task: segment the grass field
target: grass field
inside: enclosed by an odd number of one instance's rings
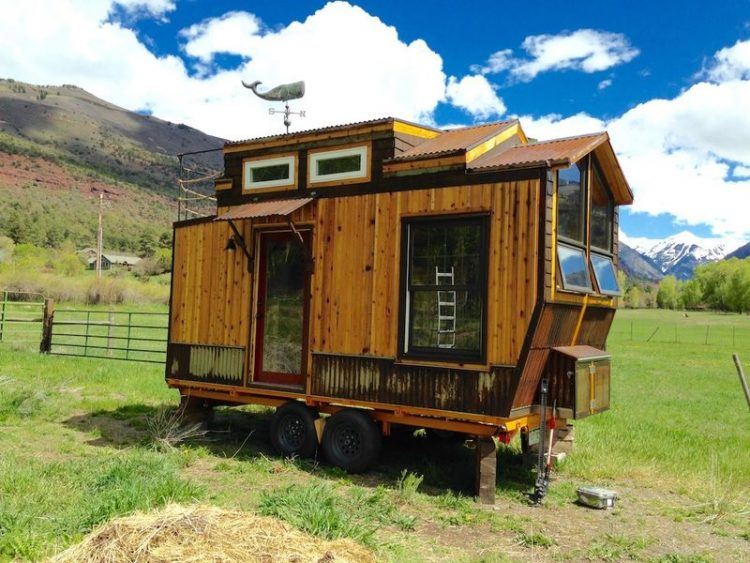
[[[177,394],[164,386],[161,365],[43,356],[5,344],[0,345],[0,560],[44,558],[79,540],[97,524],[118,515],[171,502],[200,502],[247,510],[281,518],[306,531],[328,538],[351,537],[374,550],[382,559],[397,561],[443,560],[458,561],[555,560],[737,561],[750,557],[750,416],[730,357],[733,350],[743,353],[750,366],[750,346],[686,341],[646,341],[655,326],[678,326],[678,334],[704,333],[707,323],[716,334],[750,330],[750,316],[654,311],[620,311],[607,346],[613,354],[612,410],[576,423],[576,449],[557,472],[544,508],[529,507],[524,494],[532,488],[534,476],[522,467],[516,443],[499,451],[498,502],[496,511],[481,508],[468,496],[473,470],[473,453],[461,444],[439,441],[420,435],[393,436],[386,441],[380,465],[365,476],[349,476],[322,463],[280,460],[267,449],[268,411],[257,408],[220,410],[212,432],[172,446],[164,441],[164,409],[177,405]],[[620,493],[618,508],[609,512],[590,511],[573,504],[576,487],[583,484],[609,485]]]

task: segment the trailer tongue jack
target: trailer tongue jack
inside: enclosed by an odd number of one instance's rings
[[[540,437],[540,441],[538,445],[537,475],[534,492],[531,497],[535,504],[540,505],[547,493],[549,482],[549,478],[551,467],[553,439],[556,425],[555,418],[555,406],[552,410],[552,417],[549,422],[549,428],[547,428],[547,405],[549,390],[549,382],[547,376],[541,381],[540,396],[540,402],[541,412],[539,432]],[[549,435],[546,434],[549,429]]]

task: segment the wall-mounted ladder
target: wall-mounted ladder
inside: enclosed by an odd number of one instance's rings
[[[442,290],[437,292],[437,318],[438,322],[437,331],[437,346],[440,348],[454,348],[456,339],[456,303],[457,299],[455,290]],[[449,271],[441,272],[437,266],[435,268],[435,282],[437,286],[446,285],[454,285],[455,281],[454,269],[452,266]]]

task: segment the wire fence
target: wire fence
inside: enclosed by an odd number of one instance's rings
[[[712,346],[721,346],[736,349],[750,350],[750,324],[740,325],[729,323],[699,323],[687,321],[683,323],[679,322],[668,323],[644,320],[626,320],[614,322],[609,335],[609,341],[657,343],[669,343]]]

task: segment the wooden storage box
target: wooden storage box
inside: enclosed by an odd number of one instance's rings
[[[611,356],[606,352],[590,346],[580,345],[553,348],[550,358],[551,398],[555,401],[563,416],[578,419],[607,410],[610,406],[610,376]]]

